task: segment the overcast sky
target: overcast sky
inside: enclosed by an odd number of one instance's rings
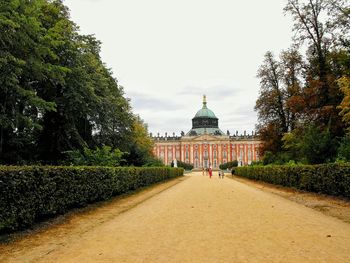
[[[257,118],[254,108],[259,89],[259,81],[256,77],[257,70],[267,50],[271,50],[276,55],[291,45],[292,30],[292,19],[284,15],[283,10],[286,0],[248,0],[130,0],[65,0],[65,4],[70,8],[72,20],[79,25],[83,34],[94,34],[102,43],[102,59],[113,72],[118,81],[125,89],[126,96],[131,99],[133,111],[141,116],[148,124],[150,132],[157,133],[187,132],[191,127],[191,120],[202,105],[202,95],[207,94],[208,106],[219,119],[219,126],[224,131],[252,131],[257,123]]]

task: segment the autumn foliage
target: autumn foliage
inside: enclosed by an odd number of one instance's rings
[[[292,47],[282,53],[276,58],[272,52],[267,52],[257,75],[260,80],[260,93],[256,103],[255,109],[258,113],[259,122],[257,126],[264,144],[261,150],[261,156],[267,152],[274,154],[274,159],[282,162],[290,160],[309,163],[316,163],[332,161],[340,157],[336,149],[341,142],[346,132],[346,127],[350,125],[350,47],[349,28],[350,6],[347,1],[315,0],[306,1],[300,0],[289,0],[285,8],[286,15],[291,15],[294,21],[294,37]],[[318,157],[310,158],[311,154]]]

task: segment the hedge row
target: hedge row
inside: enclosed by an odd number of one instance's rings
[[[177,167],[180,167],[185,169],[186,170],[192,170],[194,167],[192,164],[180,161],[177,161]],[[172,167],[174,167],[174,161],[172,161],[171,166]]]
[[[236,160],[233,161],[224,163],[220,165],[219,166],[220,169],[223,170],[230,169],[234,167],[237,167],[238,165],[238,161]]]
[[[292,187],[307,191],[350,198],[350,165],[342,164],[322,164],[320,165],[313,165],[277,166],[251,166],[234,168],[234,174],[250,179],[263,181],[268,183],[290,187]]]
[[[26,228],[39,220],[59,214],[64,213],[70,209],[76,207],[82,207],[89,203],[108,199],[114,196],[168,179],[183,175],[183,169],[179,168],[156,167],[134,168],[90,167],[55,167],[49,166],[3,167],[0,167],[0,234]]]

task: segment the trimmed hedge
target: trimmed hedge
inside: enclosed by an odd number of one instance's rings
[[[4,166],[0,166],[0,234],[22,229],[32,225],[36,221],[59,214],[64,213],[70,209],[76,207],[82,207],[90,203],[108,199],[114,196],[165,180],[183,175],[183,169],[179,168],[159,167],[130,168],[99,167],[69,167],[35,166],[10,167]]]
[[[238,165],[238,161],[236,160],[233,161],[224,163],[220,165],[219,166],[220,169],[223,170],[230,169],[234,167],[237,167]]]
[[[180,161],[177,161],[177,167],[180,167],[185,169],[186,170],[191,170],[195,167],[192,164]],[[174,167],[174,161],[171,162],[171,167]]]
[[[268,183],[290,187],[312,192],[320,193],[337,196],[342,196],[350,199],[350,164],[321,164],[319,165],[305,165],[283,166],[284,165],[276,166],[254,166],[238,167],[233,169],[234,174],[250,179],[263,181]]]

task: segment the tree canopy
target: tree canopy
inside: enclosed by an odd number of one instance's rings
[[[77,25],[69,19],[69,11],[60,0],[0,0],[0,162],[5,164],[36,163],[60,163],[65,157],[65,152],[69,151],[100,148],[107,145],[113,149],[131,153],[139,146],[143,160],[134,160],[128,157],[128,164],[141,164],[146,159],[151,157],[152,144],[140,119],[133,114],[129,101],[125,96],[124,91],[100,57],[100,42],[92,35],[82,35]],[[128,141],[134,142],[131,146]],[[146,140],[147,144],[140,142]]]
[[[348,1],[322,0],[289,0],[284,10],[287,15],[291,15],[293,19],[295,36],[290,49],[282,52],[277,59],[272,52],[268,51],[263,62],[258,71],[258,76],[260,80],[260,93],[255,106],[259,120],[258,127],[261,137],[264,141],[261,154],[266,152],[274,154],[287,161],[291,159],[311,163],[317,163],[335,160],[337,153],[336,148],[346,133],[346,128],[350,123],[349,110],[350,106],[349,93],[350,59],[349,30],[350,6]]]

